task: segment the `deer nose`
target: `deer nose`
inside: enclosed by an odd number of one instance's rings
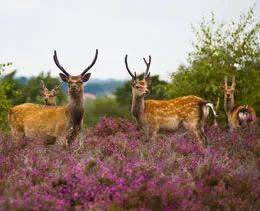
[[[227,94],[227,97],[230,97],[230,94]]]
[[[71,86],[71,90],[74,91],[76,91],[77,87],[75,86]]]
[[[146,95],[149,95],[150,93],[149,89],[148,91],[147,89],[145,92]]]

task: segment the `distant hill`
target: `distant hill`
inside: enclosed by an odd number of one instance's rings
[[[84,85],[84,92],[87,92],[93,94],[97,96],[102,96],[107,95],[114,92],[118,87],[123,86],[126,81],[122,80],[113,80],[109,79],[107,80],[101,80],[89,81],[89,83],[86,83],[85,87]]]
[[[109,95],[115,91],[118,87],[123,86],[126,82],[126,80],[122,80],[106,79],[91,79],[85,84],[84,88],[84,92],[90,93],[97,96],[102,96]],[[30,78],[24,77],[18,77],[17,79],[20,84],[26,84],[29,79]],[[67,94],[68,86],[65,82],[62,88]]]
[[[18,82],[19,83],[23,85],[26,84],[29,79],[29,78],[21,76],[22,77],[19,77],[17,78]]]

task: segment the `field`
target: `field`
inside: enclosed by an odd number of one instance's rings
[[[159,136],[152,140],[146,138],[136,130],[135,125],[124,119],[114,119],[103,116],[96,126],[83,131],[81,144],[77,142],[69,148],[65,148],[59,145],[44,145],[40,140],[12,140],[9,133],[0,135],[0,210],[112,210],[240,210],[259,210],[260,204],[260,176],[259,172],[260,164],[260,137],[256,128],[239,130],[230,134],[227,129],[214,126],[207,126],[206,131],[210,141],[210,147],[203,149],[199,148],[193,137],[188,134],[181,137],[167,136]]]

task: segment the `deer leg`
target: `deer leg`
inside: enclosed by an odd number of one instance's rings
[[[231,123],[228,124],[228,129],[231,134],[235,129],[236,127],[237,126]]]
[[[79,133],[81,129],[81,125],[76,125],[75,127],[71,127],[69,133],[66,138],[68,146],[69,145],[73,144],[71,143],[74,142]]]
[[[193,134],[194,134],[198,142],[199,148],[203,148],[203,142],[202,141],[203,139],[201,135],[199,130],[198,129],[194,129],[196,130],[193,130]]]
[[[200,134],[203,139],[204,144],[206,147],[209,146],[209,140],[206,134],[205,133],[204,127],[202,125],[199,129]]]
[[[10,136],[13,143],[17,144],[21,143],[21,141],[25,140],[26,136],[24,132],[20,132],[12,131],[11,134],[11,136]]]
[[[203,148],[203,144],[202,142],[203,138],[201,133],[200,132],[200,128],[198,127],[198,123],[196,122],[190,122],[184,121],[186,122],[183,122],[184,127],[189,131],[193,133],[197,140],[200,148]]]

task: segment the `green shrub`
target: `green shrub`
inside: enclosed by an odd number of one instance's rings
[[[99,118],[105,115],[107,116],[116,117],[126,118],[133,121],[131,113],[130,108],[127,107],[122,105],[122,106],[118,104],[118,103],[115,99],[106,97],[102,97],[92,101],[88,100],[85,103],[84,126],[85,125],[90,126],[94,126],[98,122]]]
[[[8,112],[11,106],[11,104],[9,100],[8,100],[6,96],[6,92],[11,90],[12,89],[12,85],[8,83],[4,83],[2,78],[0,78],[0,132],[2,132],[8,130]],[[4,72],[5,68],[11,65],[11,63],[6,63],[8,64],[0,64],[0,75]]]

